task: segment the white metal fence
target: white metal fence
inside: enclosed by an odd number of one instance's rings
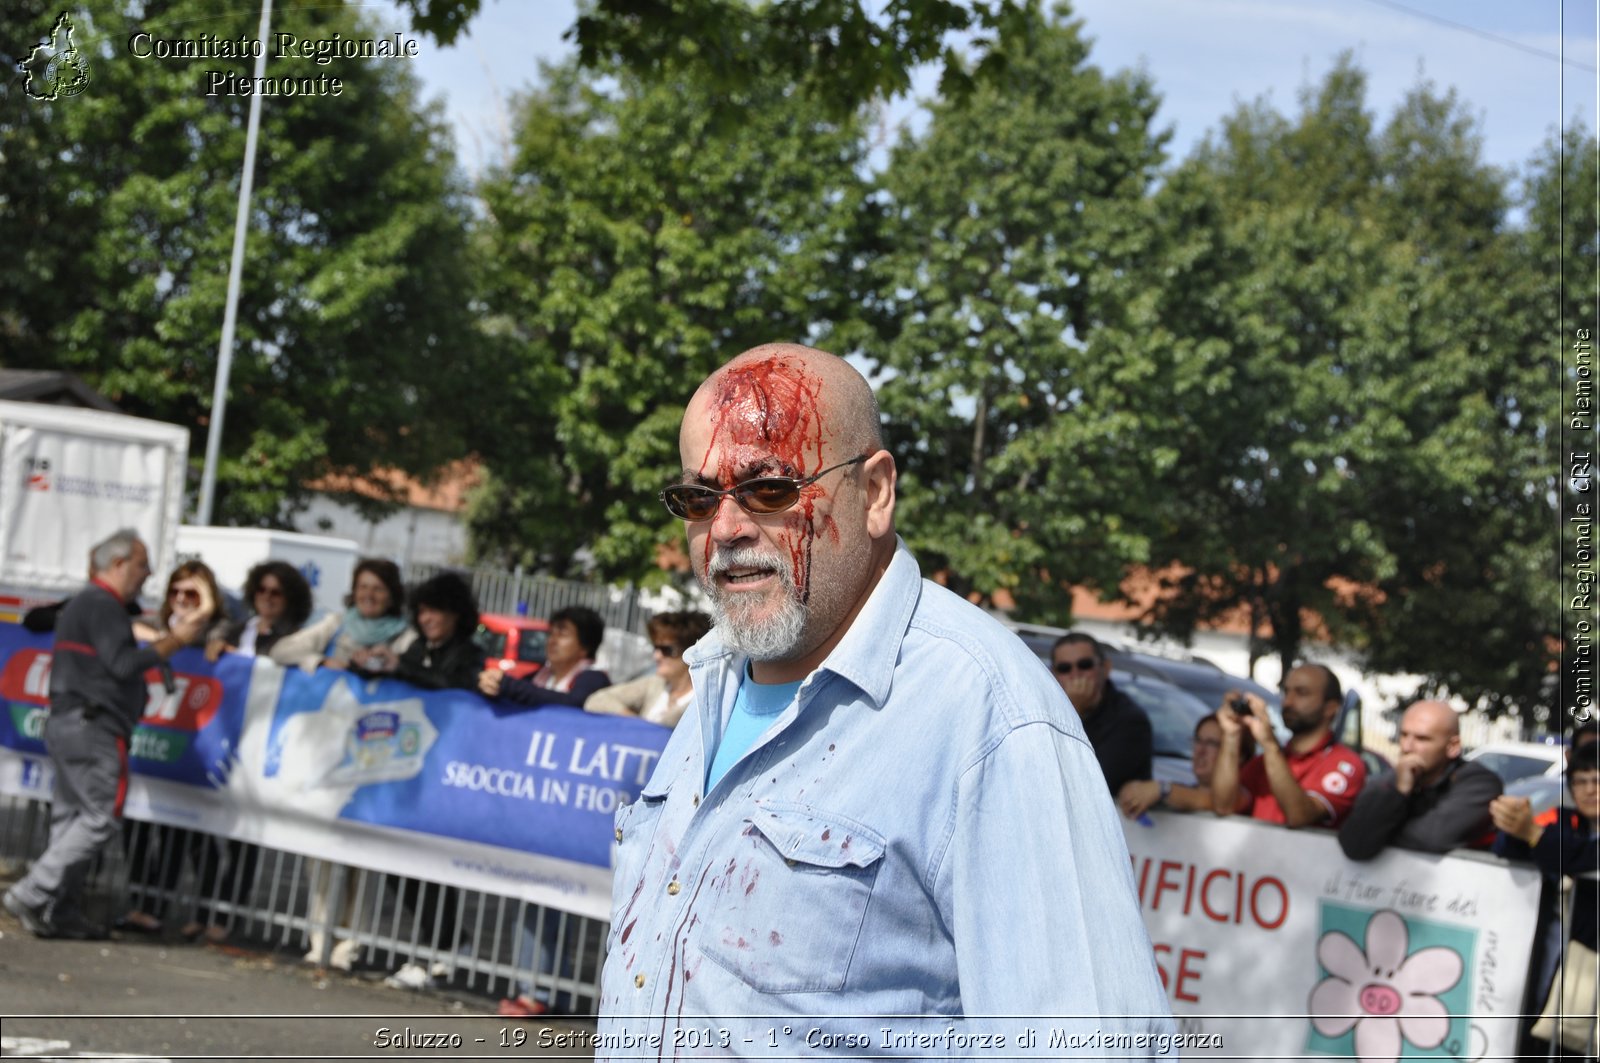
[[[383,975],[411,962],[434,976],[420,988],[464,992],[490,997],[516,997],[518,982],[530,984],[537,995],[552,997],[560,1011],[576,1015],[595,1012],[607,923],[514,899],[345,865],[328,865],[300,855],[130,819],[125,821],[122,843],[108,846],[90,878],[89,889],[107,923],[135,909],[162,920],[162,934],[175,938],[186,923],[221,928],[230,942],[306,954],[306,960],[328,966],[337,949],[360,972]],[[45,848],[51,809],[47,802],[0,796],[0,878],[15,878]],[[554,955],[542,970],[519,946],[525,919],[535,940],[544,940]]]

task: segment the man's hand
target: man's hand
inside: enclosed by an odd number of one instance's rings
[[[1421,758],[1413,754],[1403,754],[1398,760],[1395,767],[1395,790],[1404,795],[1411,795],[1417,780],[1423,772],[1424,768]]]
[[[497,697],[505,674],[497,668],[487,668],[481,672],[478,681],[478,690],[487,697]]]
[[[170,634],[182,644],[186,646],[198,642],[205,633],[207,615],[198,611],[193,611],[186,613],[174,612],[171,617]]]
[[[1521,840],[1531,847],[1537,845],[1544,829],[1535,822],[1529,798],[1503,795],[1493,799],[1488,807],[1495,827],[1506,834]]]
[[[1258,747],[1264,749],[1267,745],[1277,743],[1265,701],[1257,695],[1232,692],[1228,698],[1230,705],[1234,698],[1242,698],[1247,704],[1249,711],[1247,715],[1240,717],[1233,713],[1231,709],[1225,708],[1222,715],[1230,716],[1239,721],[1249,730]]]
[[[1124,815],[1130,818],[1136,818],[1159,802],[1160,796],[1160,784],[1154,780],[1131,780],[1124,784],[1116,798],[1117,805]]]
[[[1097,677],[1096,672],[1079,670],[1066,677],[1062,685],[1075,709],[1082,712],[1093,698]]]

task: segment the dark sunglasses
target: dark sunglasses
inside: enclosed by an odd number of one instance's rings
[[[1098,667],[1098,663],[1095,658],[1091,656],[1072,661],[1060,661],[1054,663],[1053,669],[1057,674],[1066,675],[1072,674],[1074,670],[1091,671]]]
[[[652,644],[653,650],[670,659],[675,658],[679,655],[680,651],[677,646],[670,644]]]
[[[192,588],[180,587],[174,587],[169,592],[168,598],[183,601],[192,601],[197,602],[200,598],[200,593],[196,590]]]
[[[831,471],[864,462],[870,455],[865,454],[822,470],[804,479],[785,477],[760,477],[747,480],[729,489],[721,490],[693,484],[676,484],[662,491],[658,497],[674,516],[689,522],[707,521],[715,517],[724,497],[731,496],[742,509],[753,515],[767,515],[784,511],[796,504],[803,488],[815,482]]]
[[[256,591],[257,596],[265,595],[269,597],[273,597],[280,598],[284,596],[284,592],[282,588],[277,586],[260,586]]]

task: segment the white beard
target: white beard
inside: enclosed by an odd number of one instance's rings
[[[808,617],[805,607],[800,603],[791,570],[780,561],[774,566],[771,557],[752,547],[714,554],[702,583],[711,601],[715,628],[722,642],[731,649],[759,662],[773,662],[791,659],[800,647]],[[733,568],[773,566],[780,581],[782,598],[775,614],[759,618],[760,611],[770,608],[767,600],[751,594],[728,592],[715,582],[715,575]]]

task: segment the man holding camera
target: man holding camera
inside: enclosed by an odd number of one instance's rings
[[[1365,781],[1366,769],[1356,752],[1334,740],[1332,725],[1344,698],[1338,678],[1324,665],[1306,663],[1291,670],[1283,686],[1282,718],[1292,737],[1282,748],[1277,744],[1265,703],[1259,696],[1230,692],[1217,718],[1224,734],[1212,780],[1213,808],[1219,816],[1246,811],[1254,818],[1295,828],[1306,826],[1336,827],[1349,813]],[[1247,728],[1263,752],[1240,766],[1240,736]]]

